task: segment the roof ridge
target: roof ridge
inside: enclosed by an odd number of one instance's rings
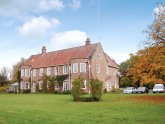
[[[84,45],[83,46],[79,46],[68,48],[58,50],[47,52],[46,51],[46,55],[47,53],[51,53],[61,51],[72,49],[83,47],[87,47]],[[92,45],[96,45],[98,43],[92,43],[94,44],[89,44]],[[42,55],[41,53],[40,55]]]

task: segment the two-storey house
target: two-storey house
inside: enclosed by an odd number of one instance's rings
[[[28,59],[27,60],[24,65],[20,67],[21,75],[21,82],[20,86],[21,90],[28,89],[32,88],[31,89],[32,93],[36,91],[36,84],[38,84],[40,89],[42,89],[43,81],[42,79],[43,75],[52,76],[63,75],[67,74],[68,75],[67,79],[63,82],[63,91],[67,90],[71,90],[72,86],[72,82],[76,77],[80,76],[84,79],[84,83],[83,88],[86,92],[90,92],[89,85],[89,81],[93,78],[97,78],[103,82],[104,90],[106,87],[107,91],[110,91],[113,87],[115,88],[119,88],[118,66],[104,51],[100,43],[91,44],[91,42],[89,38],[87,38],[87,39],[84,46],[75,47],[51,52],[46,52],[46,48],[44,47],[43,46],[41,54],[33,55]],[[58,89],[58,86],[54,87]]]

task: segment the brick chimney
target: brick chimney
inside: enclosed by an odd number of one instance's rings
[[[86,47],[87,46],[91,44],[90,38],[87,38],[85,42]]]
[[[46,47],[44,45],[42,48],[42,54],[46,54]]]

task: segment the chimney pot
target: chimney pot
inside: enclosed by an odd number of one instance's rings
[[[90,38],[87,38],[85,42],[86,47],[87,46],[91,44]]]
[[[46,54],[46,47],[44,45],[42,48],[42,54]]]

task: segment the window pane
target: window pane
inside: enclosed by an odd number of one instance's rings
[[[47,75],[51,75],[51,68],[49,66],[47,69]]]
[[[58,75],[58,67],[55,67],[54,70],[54,74],[57,75]]]
[[[80,72],[86,72],[86,63],[80,63]]]
[[[73,67],[72,71],[74,72],[72,73],[78,73],[78,63],[74,63],[72,67]]]
[[[33,76],[36,76],[36,69],[33,69]]]
[[[43,68],[40,68],[40,76],[43,76]]]
[[[21,69],[21,77],[25,76],[24,75],[24,69]]]
[[[68,72],[68,66],[66,65],[64,66],[63,67],[63,74],[67,74]]]

